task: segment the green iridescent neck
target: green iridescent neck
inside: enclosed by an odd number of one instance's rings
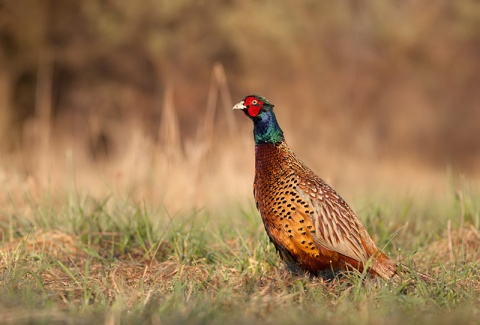
[[[284,139],[283,132],[280,127],[272,110],[262,112],[262,113],[253,119],[254,123],[254,135],[255,145],[266,143],[273,143],[271,144],[282,142]]]

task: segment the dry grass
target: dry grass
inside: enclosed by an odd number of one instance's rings
[[[444,319],[474,322],[480,310],[480,276],[478,269],[480,238],[478,227],[473,225],[478,218],[478,201],[472,200],[475,196],[465,192],[463,209],[458,198],[447,205],[430,202],[425,209],[419,204],[409,208],[403,220],[409,225],[392,240],[391,236],[400,221],[392,206],[365,208],[362,218],[375,239],[392,254],[398,254],[397,247],[402,247],[402,253],[396,257],[437,278],[434,284],[418,282],[412,287],[405,283],[395,284],[372,281],[360,274],[351,274],[335,280],[313,279],[291,274],[286,270],[266,237],[258,215],[252,210],[233,208],[214,213],[206,211],[170,216],[160,209],[150,209],[113,198],[102,201],[77,198],[70,202],[60,196],[30,202],[23,210],[17,208],[0,212],[0,228],[3,242],[0,248],[1,309],[4,323],[27,323],[60,322],[81,323],[93,320],[110,324],[127,323],[197,323],[248,322],[297,323],[307,313],[311,322],[356,323],[360,317],[363,323],[398,323]],[[444,213],[437,216],[432,228],[428,214],[438,209]],[[399,202],[399,207],[405,209],[404,203]]]

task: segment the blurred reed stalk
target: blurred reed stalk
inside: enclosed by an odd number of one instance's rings
[[[212,150],[215,136],[215,118],[216,118],[218,102],[220,96],[226,115],[227,123],[230,131],[229,134],[232,135],[236,133],[237,125],[231,113],[231,109],[233,105],[229,88],[227,82],[224,68],[222,64],[217,62],[212,66],[212,73],[209,86],[206,109],[204,116],[203,123],[197,130],[196,144],[200,151],[197,158],[196,171],[197,171],[195,185],[196,183],[196,202],[202,202],[202,191],[198,190],[201,188],[202,180],[202,175],[204,175],[207,164],[208,158]]]
[[[183,153],[178,123],[178,118],[175,111],[174,100],[174,89],[171,84],[167,84],[164,92],[163,101],[163,109],[161,123],[159,129],[159,143],[162,150],[168,160],[175,160],[183,157]]]
[[[219,89],[221,100],[226,113],[227,123],[230,131],[230,135],[233,136],[237,133],[237,129],[238,129],[236,120],[232,112],[233,103],[227,81],[225,71],[223,65],[219,63],[215,63],[213,70]]]
[[[204,155],[207,155],[211,150],[213,144],[214,134],[214,126],[217,107],[219,97],[221,98],[223,106],[225,110],[227,123],[230,131],[230,136],[236,133],[237,126],[236,122],[231,113],[231,109],[233,105],[229,88],[227,82],[223,65],[217,62],[212,66],[212,74],[209,87],[206,110],[203,123],[203,127],[198,129],[197,138],[197,143],[203,145]]]
[[[35,127],[37,136],[36,157],[37,168],[32,169],[37,171],[37,179],[41,185],[47,185],[49,178],[50,150],[51,123],[52,107],[52,89],[53,67],[53,58],[51,54],[46,53],[40,57],[38,63],[37,78],[35,100],[35,114],[36,112]]]
[[[184,165],[191,172],[190,183],[192,186],[192,192],[196,203],[203,202],[203,197],[202,186],[204,175],[207,173],[208,159],[212,151],[215,137],[215,121],[217,113],[217,107],[220,100],[226,115],[226,119],[230,132],[226,134],[232,135],[236,133],[237,125],[231,113],[232,101],[223,66],[219,63],[215,63],[212,68],[211,78],[208,90],[206,109],[203,114],[199,111],[197,116],[203,116],[198,125],[193,143],[183,143],[180,134],[178,119],[174,102],[174,92],[172,84],[167,84],[163,96],[163,107],[160,126],[158,132],[159,137],[158,146],[161,153],[160,157],[161,161],[160,165],[165,167],[164,172],[171,174],[170,166]],[[185,153],[183,150],[183,145],[185,145]]]
[[[11,109],[9,101],[11,90],[11,86],[12,84],[9,79],[8,70],[3,67],[0,71],[0,150],[7,148],[9,144],[9,139],[7,138],[10,132],[10,122]],[[0,66],[4,66],[3,62],[4,62],[2,55],[3,55],[1,47],[0,48]]]

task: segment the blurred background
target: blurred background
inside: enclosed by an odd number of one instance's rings
[[[251,122],[242,114],[231,111],[231,106],[250,93],[262,94],[275,104],[277,115],[290,146],[307,164],[348,198],[383,193],[436,193],[447,182],[449,173],[457,173],[475,181],[480,174],[480,2],[475,0],[438,1],[416,0],[329,1],[163,0],[45,0],[0,0],[0,182],[3,188],[0,203],[20,197],[25,191],[39,197],[46,192],[78,192],[99,197],[111,194],[162,204],[172,211],[195,207],[216,206],[251,200],[254,160]]]

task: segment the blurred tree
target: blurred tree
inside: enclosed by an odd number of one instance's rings
[[[39,63],[45,55],[52,57],[52,112],[56,130],[80,138],[85,137],[93,120],[102,121],[95,127],[102,136],[101,143],[121,142],[122,121],[137,120],[153,138],[158,136],[160,97],[167,83],[175,87],[175,105],[183,138],[194,136],[197,124],[195,113],[205,105],[209,78],[214,62],[222,62],[235,98],[256,91],[289,109],[278,113],[295,117],[301,110],[303,118],[295,120],[297,140],[308,140],[314,131],[333,146],[371,155],[398,154],[413,155],[431,163],[441,165],[450,160],[460,161],[463,166],[475,166],[480,150],[480,140],[470,135],[476,132],[479,117],[480,57],[480,22],[478,1],[468,0],[430,2],[426,0],[389,1],[376,0],[366,3],[356,0],[335,2],[306,0],[299,1],[181,0],[144,0],[135,2],[124,0],[0,0],[0,125],[2,134],[10,133],[9,139],[19,139],[26,121],[34,116]],[[10,146],[21,146],[19,141],[10,141]],[[317,128],[321,119],[323,127]]]

